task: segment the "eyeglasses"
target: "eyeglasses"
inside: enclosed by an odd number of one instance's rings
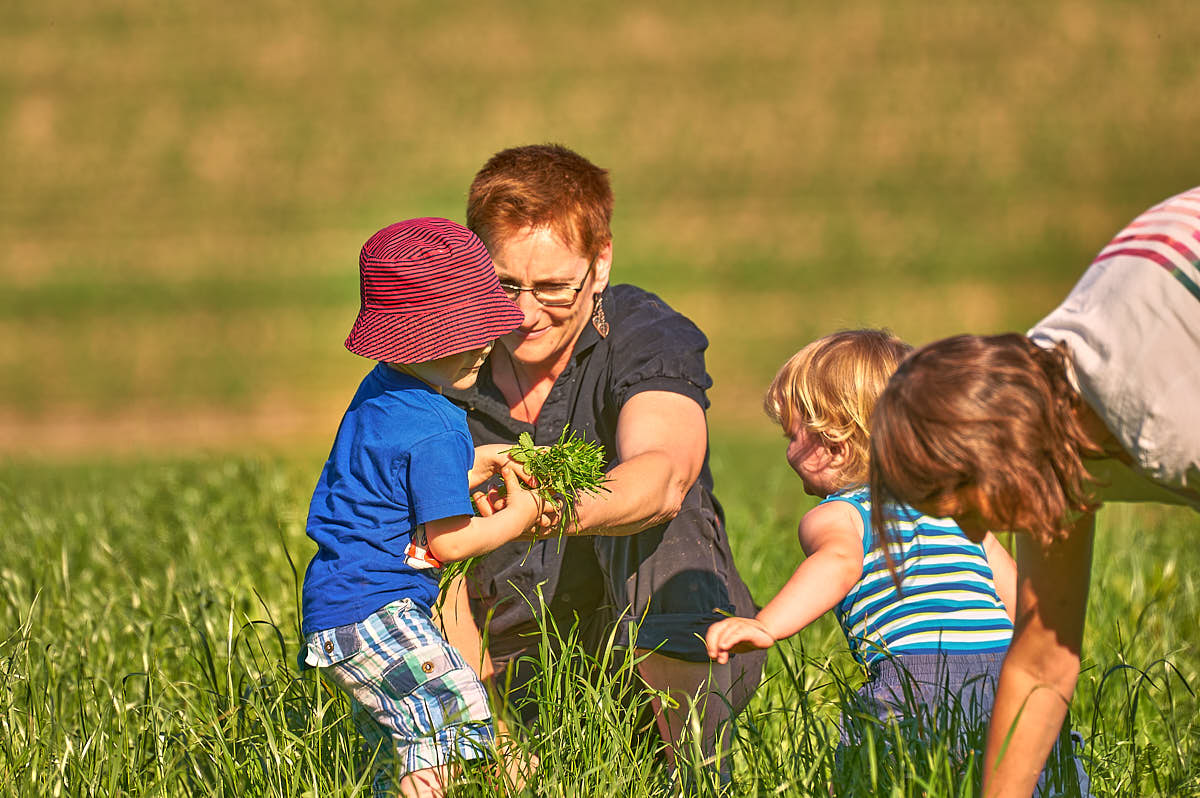
[[[594,257],[589,264],[588,268],[578,286],[573,286],[569,284],[544,284],[531,287],[525,287],[511,283],[501,281],[500,286],[511,301],[518,302],[521,292],[530,292],[535,300],[544,306],[557,307],[564,307],[573,305],[592,272],[595,262]]]

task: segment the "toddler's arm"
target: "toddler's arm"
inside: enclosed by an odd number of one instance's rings
[[[440,563],[454,562],[489,552],[508,542],[516,539],[532,526],[549,522],[544,516],[548,509],[536,491],[529,488],[521,480],[512,462],[499,467],[508,493],[503,508],[496,510],[486,517],[456,516],[430,521],[425,524],[429,551]],[[551,516],[549,523],[558,520]]]
[[[1016,586],[1017,574],[1016,565],[1012,557],[993,534],[989,532],[985,536],[982,544],[986,558],[992,571],[995,588],[999,597],[1004,604],[1008,617],[1015,622],[1017,594]]]
[[[729,653],[770,647],[774,642],[797,633],[836,605],[861,577],[863,564],[863,530],[861,516],[848,503],[839,501],[820,505],[805,515],[799,527],[799,539],[807,557],[780,591],[754,618],[728,618],[710,626],[705,637],[709,656],[720,663],[728,662]]]

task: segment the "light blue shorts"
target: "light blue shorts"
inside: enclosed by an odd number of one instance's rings
[[[323,675],[351,697],[355,724],[370,746],[380,751],[376,766],[401,777],[413,771],[449,764],[456,760],[491,756],[494,738],[486,689],[458,651],[446,642],[428,614],[409,599],[401,599],[382,608],[360,622],[308,635],[305,664],[320,668]]]
[[[977,760],[982,761],[984,737],[993,709],[995,692],[1005,652],[976,653],[904,654],[879,661],[869,667],[869,680],[858,692],[851,705],[860,716],[856,719],[844,719],[840,750],[852,742],[861,742],[862,718],[873,715],[881,725],[893,719],[927,731],[956,729],[962,736],[959,755],[964,757],[968,749],[974,749]],[[1090,779],[1084,767],[1083,737],[1071,730],[1068,738],[1060,739],[1038,781],[1034,798],[1054,798],[1078,795],[1090,798]]]

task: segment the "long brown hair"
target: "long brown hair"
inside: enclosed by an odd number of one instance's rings
[[[1003,528],[994,531],[1028,531],[1043,542],[1066,533],[1073,514],[1091,511],[1098,506],[1090,490],[1093,481],[1084,466],[1085,458],[1103,456],[1101,448],[1085,431],[1078,417],[1082,400],[1068,379],[1066,347],[1043,349],[1019,333],[990,336],[962,335],[931,343],[913,352],[899,367],[876,404],[871,426],[870,483],[873,502],[879,507],[890,501],[916,505],[970,487]],[[883,513],[874,513],[871,521],[877,536],[887,539],[887,519]]]

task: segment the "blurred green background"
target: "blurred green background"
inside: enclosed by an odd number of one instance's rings
[[[565,143],[610,170],[617,195],[614,280],[640,283],[694,318],[711,338],[712,425],[724,434],[775,435],[758,409],[760,393],[779,363],[812,337],[850,325],[887,325],[917,344],[952,332],[1024,329],[1056,304],[1107,238],[1148,205],[1200,182],[1200,8],[1194,0],[1017,2],[667,3],[265,2],[42,1],[0,4],[0,359],[0,457],[65,459],[217,451],[324,450],[366,364],[340,345],[357,310],[356,252],[372,231],[401,218],[425,214],[463,218],[465,190],[475,170],[500,147],[550,141]]]

